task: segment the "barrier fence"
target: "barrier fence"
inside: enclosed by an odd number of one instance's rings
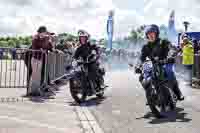
[[[70,64],[71,56],[63,53],[48,52],[37,50],[23,49],[19,49],[1,48],[1,51],[3,51],[3,53],[0,58],[0,88],[29,88],[32,80],[37,80],[37,83],[38,81],[40,85],[47,85],[64,76],[65,72],[65,67],[69,62]]]
[[[71,56],[67,54],[61,53],[53,53],[49,52],[48,54],[47,63],[48,65],[46,66],[49,74],[49,79],[51,82],[55,82],[54,81],[59,79],[63,77],[66,72],[65,69],[67,65],[71,63]]]
[[[65,67],[71,63],[71,59],[72,59],[71,55],[62,53],[49,52],[47,53],[44,51],[37,50],[21,49],[1,48],[1,51],[3,51],[0,55],[0,88],[28,88],[30,87],[30,83],[33,79],[34,78],[38,79],[39,82],[40,80],[40,85],[47,85],[61,78],[65,75]],[[200,55],[195,55],[193,71],[193,76],[198,79],[200,79]],[[122,54],[115,54],[114,56],[122,58],[124,61],[132,58],[136,58],[140,54],[136,53],[124,53]],[[182,56],[178,56],[176,62],[178,66],[182,66]],[[36,71],[38,73],[34,76],[33,73],[35,74]]]
[[[16,50],[5,48],[1,48],[3,52],[2,51],[0,62],[0,87],[3,88],[13,88],[17,87],[19,88],[23,88],[27,86],[27,75],[28,77],[27,69],[25,65],[23,60],[21,60],[25,54],[23,49],[21,50],[20,51],[15,49]]]

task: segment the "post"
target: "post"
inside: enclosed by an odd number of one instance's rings
[[[183,24],[185,28],[185,32],[187,32],[189,24],[191,24],[187,21],[184,21]]]

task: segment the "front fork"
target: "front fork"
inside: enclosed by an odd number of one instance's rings
[[[84,83],[82,84],[85,84],[85,87],[84,87],[88,94],[89,92],[90,94],[91,90],[94,95],[96,93],[95,86],[95,85],[92,80],[89,79],[88,74],[88,72],[85,76],[84,74],[84,81],[83,79]]]

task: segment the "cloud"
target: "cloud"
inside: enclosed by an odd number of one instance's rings
[[[145,22],[149,23],[166,24],[168,23],[169,15],[172,10],[175,10],[176,27],[180,29],[180,28],[182,29],[183,27],[182,22],[186,20],[191,22],[191,30],[195,30],[195,31],[199,30],[200,21],[199,20],[200,14],[199,16],[200,6],[200,2],[197,0],[170,0],[162,1],[162,2],[159,0],[150,0],[144,7],[144,12]]]
[[[15,1],[11,0],[1,0],[1,3],[6,4],[19,6],[22,7],[20,6],[31,5],[33,1],[31,0],[13,0]]]
[[[94,37],[106,37],[106,23],[108,12],[111,8],[115,10],[115,17],[114,15],[115,23],[115,38],[122,36],[127,35],[132,28],[144,24],[149,24],[153,23],[160,24],[168,24],[168,20],[170,12],[175,8],[176,14],[176,28],[183,28],[182,21],[187,20],[191,22],[189,30],[200,30],[200,20],[199,22],[200,14],[199,15],[200,7],[200,2],[197,0],[168,0],[164,1],[156,0],[143,0],[139,1],[133,0],[70,0],[40,0],[36,1],[32,0],[0,0],[0,18],[1,16],[0,25],[0,35],[5,35],[32,34],[36,32],[37,28],[41,25],[46,25],[50,31],[58,33],[62,32],[66,32],[75,33],[79,28],[83,28],[87,30]]]
[[[63,32],[76,32],[79,27],[86,28],[92,34],[96,37],[105,35],[106,28],[105,30],[107,15],[109,10],[114,8],[112,0],[43,0],[39,1],[27,0],[17,0],[12,2],[11,0],[4,0],[0,2],[0,7],[1,11],[5,11],[0,13],[1,18],[0,23],[1,23],[0,28],[0,35],[9,34],[7,35],[26,34],[31,34],[35,32],[39,25],[46,25],[50,31],[51,30],[56,33]]]

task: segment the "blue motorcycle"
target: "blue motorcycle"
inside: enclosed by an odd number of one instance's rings
[[[147,59],[143,64],[141,68],[139,73],[141,74],[143,81],[142,79],[142,84],[145,89],[146,93],[146,97],[148,102],[148,106],[149,106],[153,114],[158,118],[162,117],[163,116],[162,114],[166,112],[175,110],[177,101],[177,98],[175,94],[172,89],[173,85],[169,83],[173,80],[174,76],[173,68],[174,64],[172,63],[168,63],[168,61],[166,60],[157,60]]]

